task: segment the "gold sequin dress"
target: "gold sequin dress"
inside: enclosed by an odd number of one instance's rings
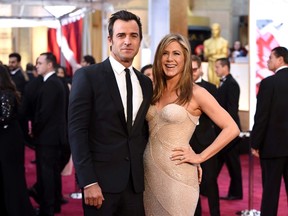
[[[171,156],[173,148],[183,146],[189,146],[189,141],[194,131],[199,118],[198,116],[193,116],[183,107],[176,104],[168,104],[161,111],[157,111],[156,106],[150,106],[146,118],[149,125],[149,142],[146,148],[144,155],[145,185],[144,198],[144,203],[146,216],[193,216],[199,197],[199,188],[197,171],[197,167],[188,163],[177,165],[175,161],[171,161],[169,157]]]

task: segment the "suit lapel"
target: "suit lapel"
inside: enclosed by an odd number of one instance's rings
[[[121,97],[117,83],[114,72],[111,66],[109,59],[106,59],[104,62],[104,66],[106,71],[105,74],[106,83],[105,84],[107,85],[110,92],[111,97],[115,105],[115,107],[119,107],[120,108],[118,114],[123,126],[123,127],[127,129],[127,126],[125,117],[124,108],[122,102]]]
[[[135,119],[134,123],[132,127],[132,131],[130,132],[133,132],[141,120],[141,117],[144,117],[142,116],[146,114],[144,113],[146,109],[145,109],[147,105],[148,101],[147,92],[147,86],[145,86],[143,81],[141,77],[136,71],[134,68],[133,68],[138,79],[142,90],[143,100],[140,106]]]

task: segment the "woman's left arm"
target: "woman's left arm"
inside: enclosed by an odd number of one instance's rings
[[[213,156],[217,153],[239,135],[240,131],[237,125],[228,112],[221,107],[216,100],[208,91],[203,88],[194,89],[193,95],[193,99],[197,103],[200,110],[208,115],[211,120],[221,129],[221,131],[214,141],[203,151],[199,154],[197,154],[193,151],[191,147],[183,148],[175,148],[170,160],[179,160],[178,164],[184,163],[199,164],[207,160]]]

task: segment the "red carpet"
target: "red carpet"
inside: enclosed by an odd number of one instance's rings
[[[75,181],[74,174],[67,176],[62,176],[62,185],[63,191],[62,189],[63,195],[64,197],[70,201],[66,204],[62,205],[62,209],[60,214],[55,214],[58,216],[81,216],[83,215],[81,199],[74,199],[70,198],[70,194],[74,192],[75,192]],[[31,148],[26,148],[25,162],[26,174],[27,186],[30,187],[35,183],[36,179],[36,168],[34,163],[33,165],[30,161],[35,159],[35,155],[34,150],[29,149]],[[32,203],[34,207],[38,207],[38,204],[31,198]]]
[[[242,210],[250,210],[255,209],[259,211],[260,210],[262,191],[261,174],[261,170],[259,162],[259,159],[254,157],[252,162],[254,163],[253,169],[254,173],[253,178],[253,196],[251,197],[252,203],[250,200],[251,206],[249,206],[249,156],[246,154],[242,155],[241,156],[242,174],[243,182],[243,196],[244,194],[243,200],[228,201],[224,200],[220,200],[220,206],[221,216],[229,216],[236,215],[236,212]],[[225,165],[222,170],[218,179],[219,190],[220,196],[226,196],[228,193],[228,186],[230,178]],[[278,212],[278,216],[288,216],[287,200],[285,191],[285,187],[284,182],[282,182],[280,195]],[[202,212],[203,212],[202,216],[210,216],[209,211],[207,198],[202,197]]]
[[[243,200],[231,201],[227,201],[221,200],[220,203],[221,212],[221,216],[234,216],[237,211],[249,209],[254,209],[259,210],[260,208],[262,190],[261,177],[261,172],[258,159],[254,158],[254,180],[253,201],[253,205],[249,207],[248,197],[249,175],[249,159],[248,155],[241,155],[242,170],[243,180],[244,195]],[[57,216],[82,216],[83,214],[81,204],[81,200],[69,198],[71,193],[75,192],[75,181],[74,174],[62,177],[63,185],[63,194],[70,202],[62,206],[62,210],[61,214],[57,214]],[[30,163],[34,158],[34,151],[26,147],[26,174],[28,187],[32,186],[36,179],[35,170],[35,164]],[[230,179],[227,170],[224,166],[218,180],[220,196],[224,196],[227,195],[228,187],[228,183]],[[282,183],[279,205],[278,216],[288,216],[287,202],[284,183]],[[207,198],[201,196],[202,200],[202,205],[203,212],[202,216],[209,216],[209,211],[208,207]],[[37,207],[37,204],[31,199],[34,206]]]

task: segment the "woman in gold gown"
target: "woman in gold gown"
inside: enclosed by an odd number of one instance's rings
[[[187,39],[179,34],[168,34],[161,41],[157,48],[153,65],[154,93],[151,105],[146,116],[149,126],[149,141],[144,156],[145,182],[144,202],[145,208],[145,212],[147,216],[193,216],[199,196],[199,186],[197,166],[214,155],[232,140],[239,134],[239,130],[236,124],[229,115],[204,88],[193,84],[192,79],[192,69],[190,45]],[[211,145],[200,154],[195,154],[189,144],[189,141],[194,131],[202,112],[206,113],[222,130],[220,134]]]

